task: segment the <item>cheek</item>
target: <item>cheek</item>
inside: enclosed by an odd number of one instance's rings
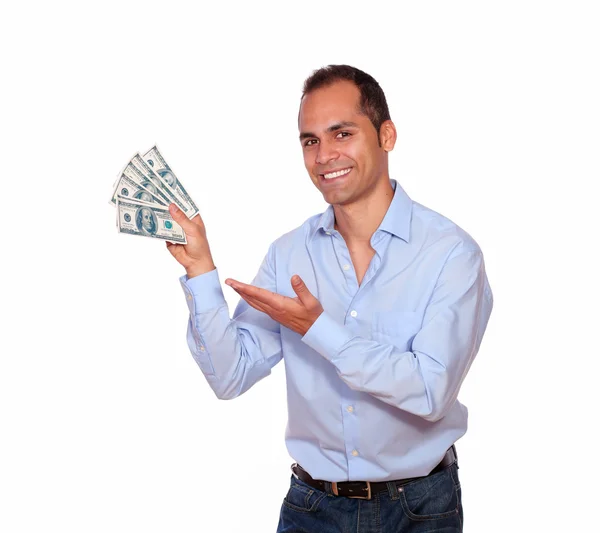
[[[361,158],[361,154],[364,154],[364,148],[362,150],[359,143],[347,143],[340,151],[340,156],[345,160],[354,161],[358,166],[364,159],[364,155]]]
[[[359,160],[361,165],[367,172],[372,171],[377,171],[380,166],[380,159],[377,153],[377,147],[371,146],[365,146],[362,152],[356,154],[357,159]]]

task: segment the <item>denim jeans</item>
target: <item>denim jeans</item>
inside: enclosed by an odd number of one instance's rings
[[[399,486],[393,483],[387,483],[387,490],[374,494],[370,500],[359,499],[337,496],[314,488],[292,475],[290,481],[290,487],[282,503],[277,533],[431,533],[435,532],[452,533],[462,533],[463,516],[460,484],[458,474],[458,466],[456,462],[441,471]]]

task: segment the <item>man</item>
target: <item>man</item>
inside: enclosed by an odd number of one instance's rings
[[[156,195],[158,194],[157,189],[157,188],[153,182],[149,179],[145,179],[141,182],[141,186],[153,194]]]
[[[165,181],[169,187],[175,189],[177,185],[177,181],[174,175],[170,170],[164,169],[159,171],[158,172],[158,173]]]
[[[152,195],[148,192],[148,190],[143,189],[139,189],[133,196],[134,199],[139,200],[143,202],[150,203],[154,203],[154,199]]]
[[[144,207],[138,209],[136,213],[136,225],[141,234],[148,236],[151,236],[155,234],[157,230],[157,223],[156,218],[154,214],[151,209]]]
[[[181,280],[190,311],[188,341],[192,354],[218,397],[226,400],[240,395],[270,373],[272,367],[285,357],[288,398],[287,448],[295,463],[280,514],[278,532],[380,531],[384,532],[462,531],[463,511],[454,443],[467,431],[467,409],[456,400],[459,389],[479,348],[494,303],[479,245],[464,231],[443,216],[411,200],[399,184],[388,176],[388,155],[397,140],[383,91],[372,77],[351,66],[335,65],[318,70],[305,82],[299,113],[300,140],[309,177],[331,206],[273,242],[251,286],[230,278],[224,281],[242,296],[231,321],[200,215],[191,221],[171,204],[171,214],[187,233],[187,246],[167,243],[168,249],[188,273]]]

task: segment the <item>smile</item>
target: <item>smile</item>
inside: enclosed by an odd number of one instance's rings
[[[332,172],[324,174],[321,174],[322,177],[327,180],[332,179],[343,176],[347,174],[353,169],[350,168]]]

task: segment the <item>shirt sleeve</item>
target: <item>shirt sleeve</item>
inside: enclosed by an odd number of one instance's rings
[[[186,298],[190,314],[188,323],[187,340],[192,355],[218,398],[223,399],[232,399],[242,394],[259,381],[270,374],[272,369],[282,358],[280,324],[267,315],[256,310],[240,299],[232,319],[222,291],[217,269],[189,279],[185,275],[180,279]],[[273,256],[272,244],[251,284],[276,292],[276,281]]]
[[[483,257],[480,250],[461,252],[448,259],[441,272],[425,312],[422,326],[413,339],[411,351],[404,351],[392,345],[384,344],[355,335],[324,312],[301,339],[334,365],[341,379],[352,389],[368,393],[384,402],[433,422],[442,419],[455,402],[461,385],[477,353],[493,307],[493,298],[486,275]]]

